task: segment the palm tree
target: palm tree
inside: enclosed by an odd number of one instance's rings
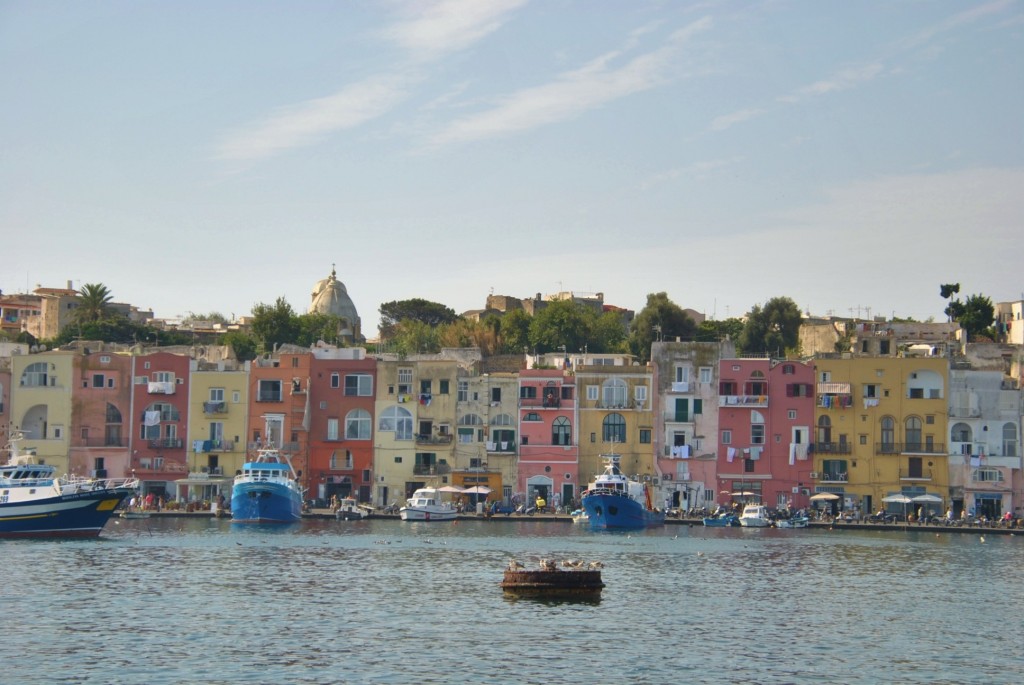
[[[75,319],[77,324],[84,324],[97,322],[107,318],[109,304],[113,299],[109,290],[105,285],[98,283],[94,284],[85,284],[79,292],[78,306],[75,311]]]

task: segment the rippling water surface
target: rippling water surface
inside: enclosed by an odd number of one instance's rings
[[[0,543],[5,580],[0,682],[19,683],[474,683],[1020,683],[1023,671],[1024,536],[906,532],[719,529],[679,526],[633,533],[598,532],[561,522],[485,521],[434,523],[308,521],[285,528],[243,526],[219,520],[156,518],[112,521],[97,541],[12,541]],[[510,557],[533,565],[540,558],[602,560],[606,587],[599,600],[588,602],[526,600],[506,597],[497,585]]]

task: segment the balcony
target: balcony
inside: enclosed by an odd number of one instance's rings
[[[203,402],[203,411],[205,415],[219,415],[228,413],[227,403],[223,401],[215,402]]]
[[[158,458],[157,459],[146,457],[139,458],[135,457],[130,460],[132,470],[144,472],[169,473],[187,473],[188,469],[184,462],[168,461]]]
[[[846,442],[815,442],[813,445],[814,452],[818,454],[841,454],[846,455],[851,454],[852,448],[851,444]]]
[[[122,437],[97,437],[93,438],[83,438],[72,442],[76,445],[86,447],[127,447],[127,439]]]
[[[182,449],[184,445],[184,441],[179,438],[165,438],[161,439],[149,440],[147,442],[149,449]]]
[[[560,398],[556,396],[552,397],[543,397],[519,397],[519,407],[560,408],[561,404]]]
[[[176,385],[174,381],[159,381],[155,382],[149,382],[147,387],[149,395],[157,394],[168,395],[175,394],[176,390]]]
[[[413,474],[423,476],[434,476],[448,472],[446,465],[432,464],[415,464],[413,467]]]
[[[848,474],[845,472],[827,472],[821,472],[819,482],[822,483],[848,483]]]
[[[768,407],[768,397],[765,395],[719,395],[719,407],[764,408]]]
[[[961,418],[965,419],[976,418],[980,418],[981,414],[981,410],[978,408],[954,407],[949,407],[948,414],[949,418]]]
[[[899,477],[901,481],[932,481],[932,469],[900,469],[900,473]]]
[[[452,443],[453,435],[425,435],[417,434],[415,437],[415,443],[418,445],[430,446],[445,445],[449,445]]]
[[[897,443],[876,443],[875,448],[875,454],[905,454],[946,455],[946,447],[944,443],[923,443],[919,442]]]
[[[514,453],[516,450],[516,445],[514,441],[502,441],[498,442],[486,442],[486,451],[489,453]]]
[[[227,452],[233,452],[235,445],[234,441],[228,440],[203,440],[194,442],[194,450],[196,453]]]

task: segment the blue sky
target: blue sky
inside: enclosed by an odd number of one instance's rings
[[[677,303],[719,318],[739,315],[775,296],[788,296],[813,314],[943,317],[939,283],[960,282],[962,294],[984,293],[997,302],[1024,297],[1021,264],[1024,229],[1024,7],[1021,1],[736,2],[516,0],[338,2],[146,1],[65,2],[0,0],[0,217],[4,255],[0,286],[6,294],[67,283],[104,283],[116,297],[170,318],[193,312],[244,316],[254,304],[285,297],[299,313],[307,310],[312,285],[336,267],[371,335],[382,302],[420,297],[463,311],[482,307],[488,292],[523,297],[563,290],[604,293],[606,302],[640,311],[648,293],[664,291]]]

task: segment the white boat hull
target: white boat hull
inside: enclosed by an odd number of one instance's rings
[[[408,507],[404,507],[400,509],[400,519],[404,521],[448,521],[456,519],[458,514],[456,510],[452,509],[439,508],[435,509]]]

